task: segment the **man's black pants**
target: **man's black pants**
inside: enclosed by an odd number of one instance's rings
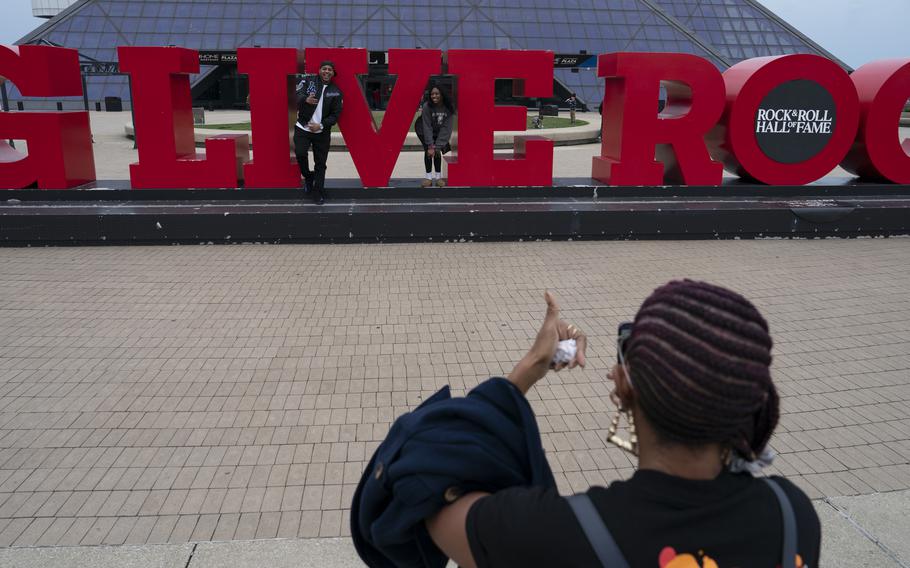
[[[312,181],[314,190],[320,194],[325,195],[324,185],[327,159],[331,142],[330,132],[326,130],[318,134],[311,133],[295,126],[294,140],[296,157],[301,173],[305,179]],[[314,170],[310,171],[308,159],[308,152],[311,147],[313,152]]]

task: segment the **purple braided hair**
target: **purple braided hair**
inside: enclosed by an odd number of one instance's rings
[[[685,280],[671,282],[655,290],[643,303],[636,316],[632,332],[627,344],[626,359],[641,408],[660,435],[670,441],[692,445],[716,442],[729,445],[742,457],[752,461],[765,448],[779,419],[779,399],[770,374],[772,340],[765,320],[751,302],[735,292],[703,282]]]

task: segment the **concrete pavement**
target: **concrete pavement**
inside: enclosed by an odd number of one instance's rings
[[[567,493],[631,474],[632,463],[625,454],[603,442],[611,411],[604,374],[613,361],[615,323],[628,318],[653,287],[671,278],[686,276],[727,284],[752,298],[768,317],[776,340],[774,371],[784,411],[772,445],[780,455],[773,469],[799,484],[816,502],[825,523],[826,566],[856,566],[844,560],[868,556],[875,566],[910,562],[901,544],[907,527],[910,480],[910,299],[910,242],[906,239],[783,241],[535,243],[0,249],[0,505],[0,545],[5,555],[88,554],[79,547],[289,539],[343,538],[337,561],[350,557],[347,508],[361,470],[393,419],[447,383],[459,394],[489,376],[505,373],[530,344],[542,312],[543,289],[555,290],[567,316],[592,337],[588,369],[550,376],[529,395],[560,489]]]
[[[348,539],[329,539],[283,540],[278,539],[240,542],[213,542],[175,545],[165,544],[161,545],[33,548],[0,550],[0,565],[9,568],[193,568],[247,568],[266,565],[271,568],[345,568],[362,566]]]
[[[281,539],[183,544],[22,548],[0,549],[0,565],[10,568],[255,568],[345,568],[362,566],[348,538],[317,538],[313,539]],[[904,568],[910,564],[910,552],[905,535],[910,533],[910,522],[906,513],[910,504],[910,490],[870,496],[816,500],[815,505],[823,526],[823,540],[820,566],[839,568]]]
[[[589,369],[549,377],[530,396],[561,491],[569,492],[628,475],[633,467],[627,456],[603,442],[611,408],[603,377],[612,360],[615,323],[628,317],[655,285],[684,275],[729,285],[753,299],[769,318],[776,342],[774,374],[782,396],[783,416],[772,446],[781,454],[773,469],[791,478],[813,497],[824,526],[823,566],[910,566],[906,536],[910,531],[910,242],[906,238],[804,241],[536,243],[0,249],[0,521],[0,566],[178,566],[259,565],[346,566],[358,564],[347,532],[349,499],[363,466],[393,419],[446,383],[461,393],[486,377],[507,371],[530,343],[540,317],[544,288],[556,291],[568,316],[592,337]],[[92,113],[99,178],[123,179],[137,154],[122,132],[129,113]],[[585,176],[597,145],[556,148],[556,177]],[[404,153],[393,175],[419,178],[423,168],[419,153]],[[356,177],[349,155],[337,151],[330,156],[330,177]]]

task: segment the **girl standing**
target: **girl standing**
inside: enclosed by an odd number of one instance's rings
[[[420,118],[415,125],[415,129],[424,149],[424,160],[426,175],[420,186],[428,187],[434,184],[438,187],[443,187],[445,183],[441,176],[441,169],[442,155],[450,151],[451,147],[449,143],[455,111],[450,101],[440,87],[435,86],[430,89],[428,102],[423,105]]]

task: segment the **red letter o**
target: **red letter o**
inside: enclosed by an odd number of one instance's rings
[[[858,98],[850,78],[837,64],[821,56],[799,54],[751,59],[733,66],[724,73],[727,100],[725,112],[721,122],[722,143],[711,149],[715,159],[722,160],[728,170],[764,183],[774,185],[804,185],[827,175],[838,165],[850,147],[857,131],[859,116]],[[826,91],[834,105],[834,117],[828,124],[831,129],[830,136],[819,151],[809,158],[789,163],[769,156],[759,143],[758,134],[763,127],[776,134],[817,133],[821,131],[811,129],[825,126],[818,118],[818,111],[811,108],[775,108],[766,113],[769,122],[763,123],[758,119],[765,100],[778,88],[797,81],[809,84],[813,89]],[[799,146],[798,138],[789,140],[790,146]]]
[[[861,177],[888,181],[900,184],[910,184],[910,140],[901,141],[897,135],[902,111],[910,95],[910,59],[894,59],[869,63],[856,70],[851,77],[858,94],[861,114],[858,133],[855,143],[842,164],[845,169]]]

